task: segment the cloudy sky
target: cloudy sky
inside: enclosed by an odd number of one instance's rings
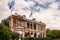
[[[21,15],[26,15],[28,19],[29,18],[36,18],[37,21],[41,21],[45,23],[46,23],[47,27],[47,28],[54,29],[60,29],[60,0],[15,0],[14,10],[12,12],[13,15],[15,11],[16,12]],[[0,20],[1,20],[8,17],[11,13],[11,11],[9,9],[7,4],[9,4],[7,3],[13,0],[3,0],[5,1],[1,0],[0,1]],[[32,12],[33,13],[31,17],[28,16],[32,13],[30,12]]]

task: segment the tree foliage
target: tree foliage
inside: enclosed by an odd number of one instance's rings
[[[2,22],[5,26],[9,27],[9,23],[7,19],[3,19]]]
[[[60,38],[60,30],[53,30],[47,29],[46,32],[47,37],[56,38]]]
[[[11,32],[9,28],[2,23],[0,23],[0,40],[10,40],[12,35],[11,36]]]
[[[21,34],[14,32],[12,32],[12,39],[15,40],[19,40],[19,35]]]
[[[35,40],[35,38],[33,37],[27,37],[29,38],[24,38],[24,40]]]
[[[19,33],[13,32],[9,29],[9,23],[7,19],[3,19],[1,23],[0,24],[0,40],[18,40],[19,38]]]

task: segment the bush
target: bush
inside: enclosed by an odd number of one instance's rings
[[[12,34],[9,28],[2,23],[0,25],[0,40],[11,40],[11,34]]]
[[[35,38],[32,37],[28,38],[24,38],[24,40],[54,40],[51,38]]]
[[[15,40],[19,40],[19,33],[13,32],[12,35],[12,39]]]
[[[24,38],[24,40],[35,40],[35,38],[31,37],[27,38]]]

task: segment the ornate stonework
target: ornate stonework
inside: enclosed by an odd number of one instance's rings
[[[12,25],[12,30],[13,32],[17,32],[23,37],[30,37],[28,36],[35,37],[42,37],[42,38],[46,37],[46,24],[42,23],[41,21],[39,22],[35,20],[35,18],[31,20],[32,19],[27,19],[25,15],[22,16],[16,13],[13,15],[12,16],[13,21],[12,19],[13,23],[12,22],[13,27]],[[10,28],[11,26],[11,16],[8,17],[9,23]]]

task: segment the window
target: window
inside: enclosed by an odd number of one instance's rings
[[[29,23],[27,23],[27,28],[29,28]]]
[[[27,28],[32,29],[32,24],[31,23],[27,23]]]
[[[40,37],[42,38],[42,33],[40,33]]]
[[[30,34],[33,35],[33,33]]]
[[[36,31],[36,25],[34,23],[34,28]]]
[[[19,21],[18,22],[18,26],[21,26],[21,23],[23,22]]]
[[[43,26],[41,26],[41,30],[43,30]]]
[[[32,24],[30,24],[31,28],[32,30]]]
[[[37,36],[35,32],[34,35],[35,38]]]
[[[30,35],[29,31],[27,34]]]
[[[43,34],[43,39],[44,37],[44,32]]]

